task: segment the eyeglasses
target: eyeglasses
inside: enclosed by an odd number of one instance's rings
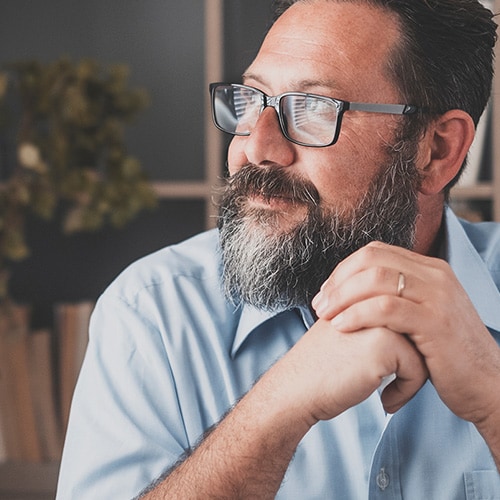
[[[343,114],[348,110],[401,115],[413,114],[419,109],[415,106],[400,104],[383,104],[350,102],[313,94],[298,92],[288,92],[275,96],[269,96],[257,89],[246,85],[219,83],[211,83],[210,88],[213,120],[216,126],[224,132],[239,136],[246,136],[250,135],[265,107],[273,107],[278,114],[280,127],[283,134],[288,140],[298,145],[314,147],[325,147],[335,144],[339,136]]]

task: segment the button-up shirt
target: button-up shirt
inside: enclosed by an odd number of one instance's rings
[[[215,423],[249,390],[257,378],[290,349],[314,322],[309,310],[294,309],[269,314],[247,305],[235,307],[221,293],[221,268],[217,231],[209,231],[182,243],[164,249],[138,261],[121,274],[99,299],[91,321],[89,346],[75,392],[60,473],[58,499],[130,499],[175,462],[186,449],[194,446],[206,429]],[[442,402],[429,381],[410,402],[392,416],[385,415],[378,393],[333,419],[315,424],[300,442],[276,498],[291,499],[500,499],[500,478],[488,447],[473,425],[455,416]],[[474,225],[458,220],[448,208],[446,212],[446,242],[444,254],[492,335],[500,344],[500,225],[489,223]]]

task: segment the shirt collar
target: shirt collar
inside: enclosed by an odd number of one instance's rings
[[[248,304],[242,304],[240,316],[236,332],[231,351],[231,356],[234,358],[237,352],[245,340],[250,334],[253,331],[260,325],[272,317],[276,315],[276,313],[258,309]]]
[[[251,334],[254,331],[260,326],[270,319],[275,317],[281,314],[290,313],[294,314],[299,313],[306,329],[308,329],[313,325],[314,321],[311,311],[307,308],[299,308],[291,310],[269,311],[261,310],[247,304],[243,304],[241,307],[241,313],[231,351],[231,356],[234,358],[242,345]]]
[[[500,293],[489,272],[487,266],[471,242],[464,228],[451,209],[446,208],[446,236],[447,246],[445,255],[447,260],[461,284],[464,288],[485,325],[493,330],[500,331]]]
[[[466,291],[485,325],[493,330],[500,331],[500,318],[498,312],[500,308],[500,293],[492,279],[486,265],[470,241],[464,229],[451,209],[447,208],[445,213],[446,229],[446,244],[445,257],[460,282]],[[285,310],[271,312],[258,309],[247,304],[241,306],[241,313],[231,351],[233,358],[248,336],[257,328],[273,317],[286,312]],[[311,312],[306,308],[300,308],[299,312],[306,328],[310,328],[314,321]]]

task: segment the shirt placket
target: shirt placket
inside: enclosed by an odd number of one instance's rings
[[[376,449],[372,463],[369,480],[369,500],[402,500],[402,496],[399,472],[399,465],[400,460],[398,448],[397,435],[394,429],[392,419],[388,416],[388,421]]]

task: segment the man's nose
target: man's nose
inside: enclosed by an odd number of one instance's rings
[[[292,164],[295,158],[295,145],[286,139],[281,130],[277,113],[273,107],[266,107],[261,114],[249,136],[246,138],[245,151],[246,156],[249,162],[258,165],[264,165],[275,164],[281,166],[288,166]]]

